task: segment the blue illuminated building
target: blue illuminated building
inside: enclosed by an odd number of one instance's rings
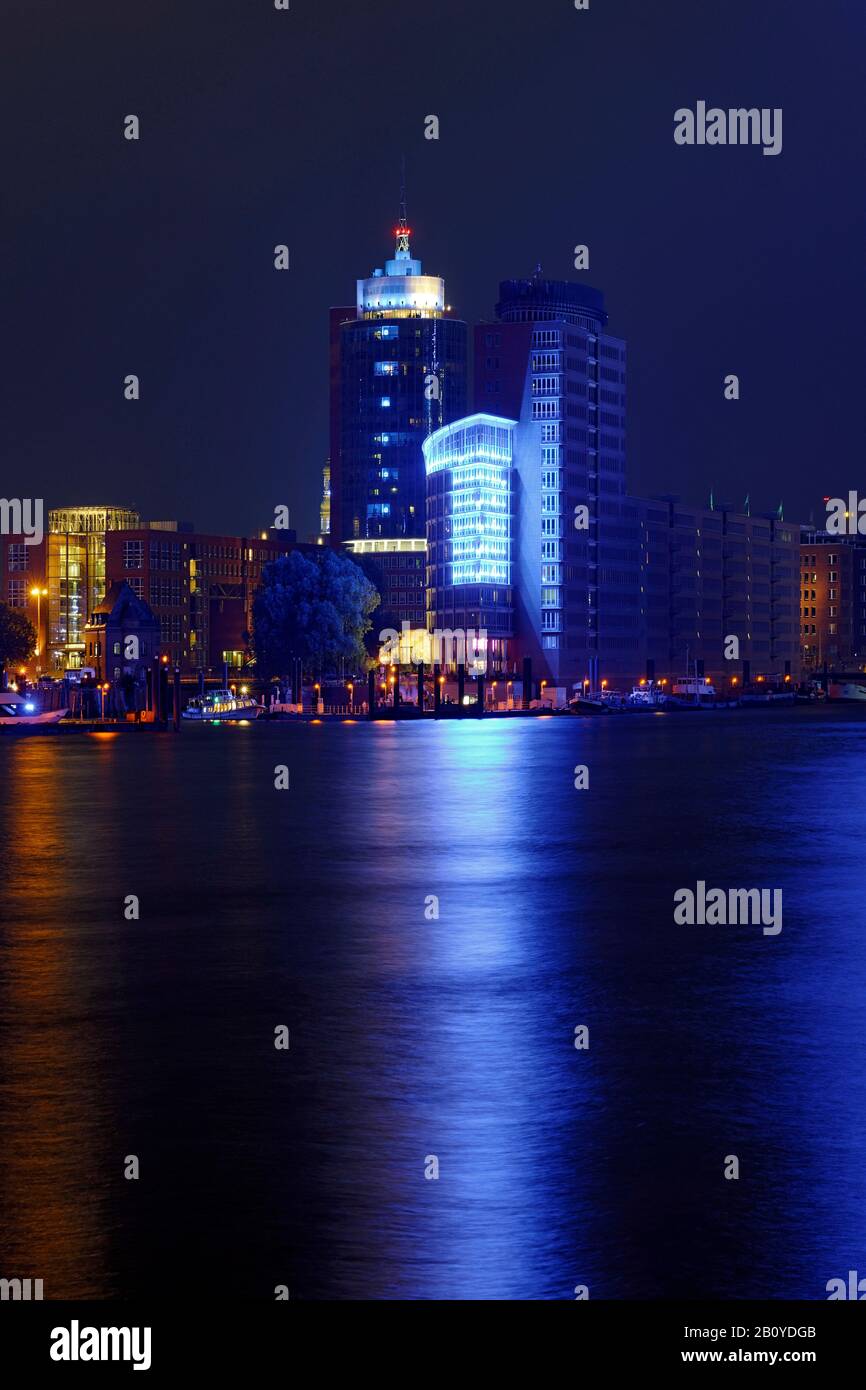
[[[736,634],[741,648],[736,678],[744,682],[752,670],[769,680],[797,676],[797,534],[780,519],[735,514],[731,508],[690,508],[673,499],[645,499],[628,494],[626,479],[626,344],[608,332],[603,295],[585,284],[546,280],[539,269],[532,278],[502,283],[496,321],[478,326],[475,339],[475,408],[514,421],[511,450],[513,639],[507,651],[513,671],[529,657],[534,678],[567,698],[583,686],[627,689],[640,679],[680,677],[693,661],[724,690],[734,670],[724,653],[725,634]]]
[[[331,405],[332,533],[335,541],[425,536],[425,480],[422,444],[436,429],[467,413],[467,325],[451,316],[442,278],[423,274],[421,261],[412,256],[404,199],[397,228],[395,254],[382,268],[358,282],[355,310],[332,310],[331,367],[332,396]]]
[[[508,644],[512,634],[513,531],[512,510],[512,468],[515,420],[479,413],[441,428],[426,440],[423,447],[427,478],[427,630],[486,630],[488,657],[494,669],[502,669],[508,658]]]
[[[588,674],[632,676],[643,663],[638,508],[625,494],[625,343],[607,332],[607,316],[601,292],[582,284],[544,279],[540,267],[531,278],[502,282],[496,322],[478,325],[475,340],[475,408],[515,419],[513,447],[514,539],[513,545],[514,639],[511,654],[517,663],[529,656],[535,676],[568,693]]]

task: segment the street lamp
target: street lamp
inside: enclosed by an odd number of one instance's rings
[[[98,686],[101,699],[101,721],[105,722],[105,696],[110,689],[110,683],[106,682]]]
[[[39,659],[41,655],[41,597],[47,597],[48,592],[47,588],[34,587],[30,592],[31,598],[35,597],[37,602],[37,642],[35,655],[36,659],[36,671],[38,675],[41,670],[41,665]]]

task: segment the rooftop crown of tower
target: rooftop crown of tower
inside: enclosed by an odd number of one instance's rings
[[[401,189],[401,199],[399,219],[394,231],[395,241],[395,255],[385,263],[384,270],[376,268],[371,276],[357,281],[357,307],[359,317],[376,318],[401,317],[441,317],[445,307],[445,287],[443,278],[423,275],[421,261],[412,257],[410,246],[411,229],[407,217],[404,173]]]
[[[497,317],[504,322],[559,320],[576,323],[595,331],[605,328],[608,320],[603,293],[582,283],[545,279],[539,265],[531,278],[503,281],[500,285],[500,299],[496,306]]]

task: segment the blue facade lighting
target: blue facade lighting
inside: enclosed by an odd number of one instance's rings
[[[423,444],[429,500],[435,491],[436,503],[428,509],[428,542],[437,593],[459,585],[511,585],[512,563],[511,506],[511,478],[514,420],[481,413],[454,422],[433,433]]]

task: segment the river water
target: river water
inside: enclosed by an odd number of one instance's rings
[[[255,726],[0,740],[4,825],[0,862],[0,1171],[0,1276],[43,1278],[46,1298],[273,1296],[281,1284],[297,1299],[569,1299],[584,1285],[592,1298],[826,1298],[826,1281],[866,1267],[866,725],[859,709],[805,709],[533,720]],[[672,895],[700,880],[710,886],[781,888],[784,927],[676,925]],[[290,789],[274,789],[276,766],[289,768]],[[139,897],[140,920],[124,918],[127,896]],[[575,790],[575,766],[588,767],[589,788]],[[285,1026],[291,1046],[275,1048],[275,1029]]]

